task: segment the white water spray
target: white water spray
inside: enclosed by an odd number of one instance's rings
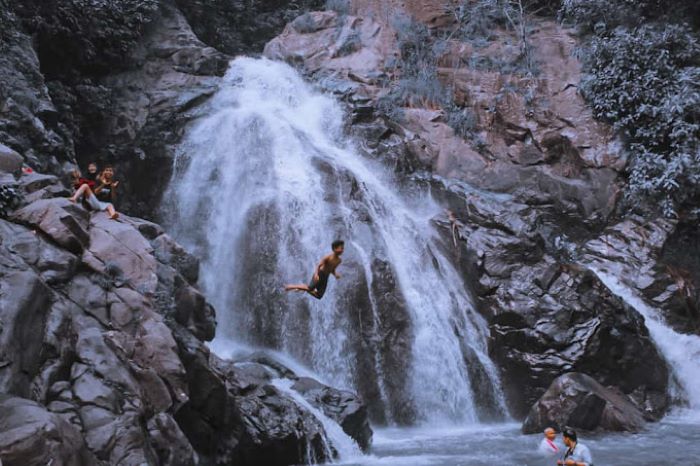
[[[369,372],[377,379],[377,392],[386,406],[388,420],[408,404],[417,422],[479,422],[477,396],[490,392],[494,412],[506,413],[496,369],[486,354],[487,325],[475,310],[459,272],[441,250],[430,220],[440,210],[428,199],[410,201],[400,195],[384,168],[358,155],[342,133],[343,113],[337,101],[314,90],[290,66],[264,59],[240,58],[233,61],[219,91],[212,98],[208,112],[188,130],[167,196],[175,237],[202,257],[201,282],[207,296],[217,309],[219,322],[218,336],[285,351],[302,361],[335,385],[350,388],[362,386]],[[338,271],[346,277],[331,282],[323,301],[280,291],[283,283],[307,281],[320,257],[328,252],[331,241],[341,235],[347,240],[345,262]],[[382,328],[390,313],[407,314],[405,328]],[[370,341],[379,342],[370,364],[356,356]],[[407,333],[408,349],[380,346],[387,338],[402,342],[401,332]],[[472,386],[469,369],[478,366],[481,375],[482,387]],[[389,399],[398,392],[402,393],[401,403]],[[397,388],[397,372],[404,384]],[[356,322],[372,324],[369,330]],[[385,274],[376,272],[385,263]]]

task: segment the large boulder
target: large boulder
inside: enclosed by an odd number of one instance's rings
[[[304,381],[270,357],[251,362],[264,377],[234,362],[220,360],[210,353],[204,342],[213,338],[216,326],[215,311],[197,287],[198,261],[154,223],[124,215],[112,221],[102,212],[90,212],[63,199],[41,199],[26,203],[9,221],[0,219],[0,391],[32,400],[47,415],[40,430],[48,434],[7,446],[10,464],[34,464],[49,450],[22,447],[41,441],[58,452],[55,462],[73,454],[61,445],[64,431],[71,442],[95,457],[86,464],[136,464],[192,465],[200,458],[213,464],[281,465],[330,460],[335,453],[327,442],[324,426],[311,405],[336,422],[366,448],[371,438],[365,406],[355,394]],[[295,397],[275,385],[274,377],[299,380],[308,401]],[[61,464],[80,465],[80,459],[67,459]],[[30,430],[12,430],[24,436]]]
[[[643,414],[625,395],[616,390],[604,387],[592,378],[582,373],[571,372],[563,375],[556,379],[541,398],[534,404],[522,426],[522,431],[527,434],[540,432],[549,426],[561,431],[566,426],[589,431],[596,430],[637,432],[643,429],[646,423]]]
[[[32,401],[26,399],[0,394],[0,457],[4,466],[20,466],[44,464],[51,464],[57,466],[89,466],[97,464],[95,457],[90,453],[85,444],[79,429],[57,415],[50,412],[44,407]]]
[[[0,172],[4,172],[9,173],[16,176],[20,174],[21,169],[23,161],[23,158],[16,152],[10,148],[0,143]]]
[[[11,218],[16,221],[41,231],[62,247],[73,253],[80,253],[89,242],[88,227],[88,215],[85,210],[64,198],[54,198],[52,199],[42,199],[32,203],[15,212]]]
[[[368,451],[372,443],[373,433],[369,423],[367,407],[357,395],[349,391],[336,389],[323,384],[312,378],[302,377],[295,381],[291,388],[299,393],[313,406],[322,410],[325,415],[339,423],[345,433],[354,439],[363,451]]]

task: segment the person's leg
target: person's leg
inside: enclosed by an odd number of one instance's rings
[[[85,195],[89,196],[92,192],[90,188],[87,184],[82,184],[75,192],[72,197],[69,198],[70,201],[74,203],[78,201],[81,197]]]
[[[106,209],[110,219],[116,220],[119,216],[112,204],[108,204]]]
[[[309,285],[302,284],[292,285],[294,284],[289,284],[284,287],[285,291],[302,291],[309,292],[310,290],[308,286]]]

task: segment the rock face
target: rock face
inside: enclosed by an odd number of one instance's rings
[[[595,267],[622,278],[624,283],[636,290],[654,306],[662,310],[667,322],[681,333],[698,333],[700,329],[700,315],[698,287],[700,283],[697,265],[698,250],[697,229],[668,219],[645,220],[639,217],[629,217],[623,221],[610,226],[597,238],[587,242],[583,249],[582,260]]]
[[[183,128],[196,114],[195,108],[212,94],[232,55],[239,53],[255,53],[289,21],[310,7],[319,7],[322,2],[287,0],[250,4],[236,0],[205,0],[194,2],[155,0],[136,2],[129,0],[84,2],[67,0],[49,3],[32,0],[19,3],[2,0],[0,62],[0,142],[22,154],[25,162],[37,170],[64,176],[77,161],[83,166],[92,161],[116,164],[117,175],[121,180],[120,208],[133,214],[153,217],[170,172]]]
[[[0,456],[4,465],[51,464],[63,466],[85,466],[96,464],[97,461],[87,448],[78,429],[58,415],[50,412],[40,405],[29,400],[0,394],[0,411],[2,415],[0,422],[0,432],[2,436],[0,442]]]
[[[334,455],[327,443],[323,424],[307,409],[274,387],[273,378],[301,379],[288,370],[276,372],[261,363],[258,370],[270,375],[253,379],[243,363],[223,361],[210,354],[204,342],[213,339],[216,325],[214,310],[197,289],[198,262],[156,224],[124,215],[118,221],[110,220],[104,212],[91,213],[61,197],[31,200],[32,195],[42,190],[62,192],[55,176],[39,183],[35,174],[25,174],[13,182],[24,194],[23,204],[6,219],[0,219],[0,394],[0,409],[4,413],[0,422],[0,456],[5,464],[38,464],[51,458],[59,465],[124,465],[261,464],[282,465],[327,460]],[[366,448],[372,438],[364,404],[353,394],[314,384],[310,399]]]
[[[595,121],[576,89],[580,76],[580,65],[571,53],[575,40],[554,22],[538,20],[533,25],[535,31],[530,38],[539,68],[539,76],[525,79],[512,72],[463,65],[478,56],[475,48],[457,40],[448,41],[438,59],[437,73],[444,86],[453,90],[454,103],[468,109],[473,118],[473,138],[469,140],[457,135],[447,123],[446,110],[418,103],[386,112],[381,100],[402,77],[387,64],[400,54],[396,40],[396,22],[390,18],[403,13],[435,29],[449,25],[448,2],[440,1],[425,3],[380,1],[387,9],[396,8],[395,15],[379,14],[383,6],[359,1],[352,2],[351,15],[331,11],[310,13],[289,24],[283,33],[266,46],[264,55],[297,65],[322,86],[349,102],[354,131],[363,141],[362,148],[373,156],[397,161],[399,170],[427,169],[439,175],[464,180],[478,188],[514,194],[519,200],[531,204],[555,204],[558,210],[592,221],[607,217],[613,210],[619,189],[617,172],[625,163],[612,131],[605,125]],[[507,33],[495,31],[496,39],[484,52],[493,60],[506,59],[513,51],[502,45],[510,40]],[[526,89],[519,89],[523,82],[529,82]]]
[[[475,190],[460,182],[429,178],[421,181],[429,184],[434,195],[451,209],[453,217],[436,219],[445,236],[445,247],[450,249],[479,299],[480,309],[489,322],[491,333],[491,356],[499,364],[511,413],[517,417],[524,417],[529,409],[559,375],[574,371],[587,373],[606,386],[614,386],[633,397],[640,408],[651,417],[660,416],[667,407],[668,368],[650,337],[642,317],[608,290],[595,274],[577,262],[574,242],[561,239],[567,237],[560,227],[551,221],[552,212],[520,203],[512,196],[496,195]]]
[[[645,421],[643,415],[625,395],[604,387],[587,375],[580,373],[568,373],[556,379],[541,398],[532,407],[522,427],[523,433],[527,434],[541,432],[548,427],[553,427],[559,431],[566,426],[589,431],[599,429],[610,431],[622,431],[637,432],[645,428]]]

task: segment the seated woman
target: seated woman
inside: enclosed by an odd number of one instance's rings
[[[111,219],[117,219],[119,216],[111,202],[100,200],[96,194],[104,191],[108,193],[109,199],[113,201],[116,197],[116,188],[119,182],[113,180],[113,171],[112,167],[107,167],[97,178],[97,187],[93,189],[87,181],[82,184],[79,172],[74,172],[74,178],[77,178],[77,182],[78,188],[69,200],[76,203],[79,200],[84,200],[92,210],[102,211],[106,211]],[[105,177],[106,170],[109,170],[109,174]],[[105,197],[103,193],[102,197]]]

